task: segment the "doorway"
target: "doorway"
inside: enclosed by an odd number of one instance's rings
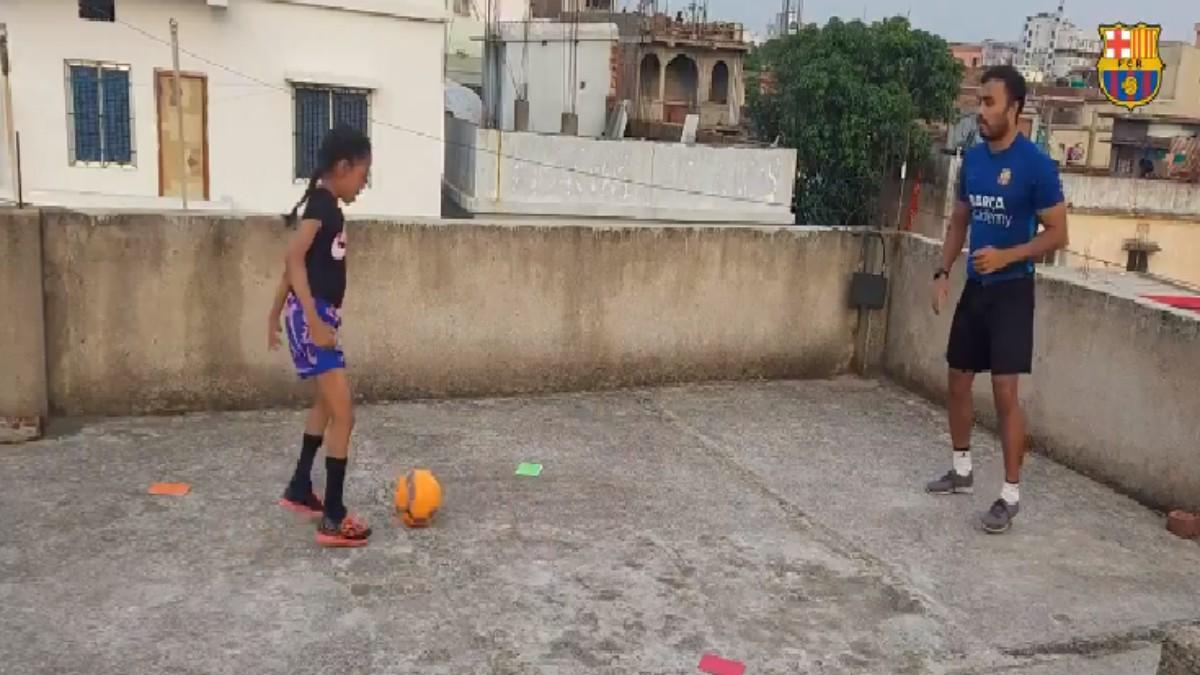
[[[158,117],[159,169],[159,196],[180,197],[186,180],[188,199],[209,200],[209,176],[207,124],[207,78],[202,74],[180,73],[181,106],[176,103],[174,93],[174,73],[168,70],[157,70],[155,76],[155,87]],[[183,138],[181,142],[177,113],[182,106],[183,126]]]

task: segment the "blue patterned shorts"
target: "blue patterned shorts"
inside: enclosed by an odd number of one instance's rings
[[[341,347],[339,331],[341,323],[339,309],[322,300],[314,298],[317,314],[326,323],[333,327],[336,343],[331,349],[317,346],[312,342],[303,307],[294,294],[289,294],[285,308],[285,321],[289,346],[294,365],[300,378],[307,379],[335,369],[345,368],[345,358]]]

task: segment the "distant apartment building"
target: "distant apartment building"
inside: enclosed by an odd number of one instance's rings
[[[1128,114],[1120,112],[1102,114],[1114,119],[1112,139],[1113,149],[1110,166],[1112,175],[1145,178],[1165,178],[1171,175],[1172,165],[1187,158],[1177,157],[1177,149],[1182,141],[1188,141],[1200,137],[1200,118],[1183,116],[1150,114]]]
[[[613,60],[614,86],[610,102],[612,108],[628,103],[628,133],[635,136],[679,140],[681,127],[690,113],[698,116],[700,137],[715,140],[735,138],[742,133],[742,109],[745,103],[745,83],[744,60],[751,47],[742,24],[707,20],[699,6],[690,6],[688,12],[678,11],[672,16],[653,12],[652,3],[642,3],[647,12],[614,12],[606,8],[566,11],[564,7],[578,0],[540,0],[542,4],[534,4],[534,16],[558,16],[559,20],[586,23],[610,23],[616,25],[619,37]],[[605,0],[588,0],[597,4]]]
[[[962,63],[965,68],[969,70],[978,69],[984,65],[984,60],[983,45],[976,43],[951,43],[950,48],[953,57]]]
[[[994,66],[1005,65],[1014,65],[1017,59],[1019,52],[1018,44],[1014,42],[1008,42],[993,40],[985,40],[982,44],[982,66],[986,68]]]
[[[1169,41],[1160,43],[1159,53],[1164,65],[1161,87],[1154,101],[1138,110],[1146,114],[1200,118],[1200,35],[1197,35],[1197,44]]]
[[[1080,28],[1056,13],[1044,12],[1027,17],[1020,44],[1020,50],[1015,65],[1033,82],[1054,81],[1068,76],[1082,68],[1094,67],[1102,49],[1102,41],[1097,30]]]
[[[492,0],[488,3],[477,0],[450,0],[450,13],[446,29],[445,62],[446,78],[475,92],[482,95],[483,63],[484,44],[486,40],[487,26],[505,22],[523,21],[532,18],[530,0]]]
[[[539,20],[496,23],[485,50],[483,80],[483,105],[488,126],[509,131],[527,131],[599,137],[605,133],[610,98],[615,94],[614,65],[618,40],[617,26],[611,23],[572,23],[560,21]]]
[[[8,73],[0,88],[11,97],[0,117],[0,192],[12,199],[19,167],[22,197],[31,204],[105,208],[180,208],[186,195],[189,209],[282,213],[294,205],[314,171],[321,139],[335,125],[348,125],[369,135],[375,148],[370,184],[354,207],[359,214],[439,216],[442,165],[444,28],[446,9],[441,0],[412,0],[401,5],[383,0],[5,0],[0,16],[7,37]],[[180,46],[180,96],[175,96],[170,21],[177,20]],[[19,133],[20,165],[14,152]]]
[[[1068,78],[1071,73],[1086,70],[1094,70],[1103,48],[1103,43],[1096,29],[1087,30],[1079,28],[1068,22],[1060,29],[1049,74],[1054,79]]]
[[[767,35],[768,39],[779,39],[798,32],[799,30],[801,18],[798,13],[797,9],[790,8],[786,11],[782,11],[775,14],[772,21],[767,28]]]
[[[1064,173],[1062,178],[1071,220],[1071,251],[1061,251],[1052,257],[1055,264],[1077,267],[1103,268],[1118,265],[1131,272],[1147,272],[1179,280],[1193,285],[1200,284],[1200,184],[1166,180],[1143,180],[1132,176],[1120,177]]]
[[[632,101],[631,121],[682,125],[689,114],[698,114],[700,129],[735,128],[740,125],[745,96],[744,60],[750,46],[745,42],[741,24],[719,22],[701,23],[659,15],[643,17],[640,35],[629,41],[622,41],[621,65],[618,71],[617,98]]]
[[[1026,18],[1020,42],[1021,46],[1017,65],[1022,69],[1029,72],[1039,71],[1043,72],[1048,69],[1053,52],[1054,38],[1060,17],[1053,13],[1047,12],[1042,12]]]

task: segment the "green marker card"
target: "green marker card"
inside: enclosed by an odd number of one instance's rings
[[[516,470],[516,475],[521,476],[526,476],[535,477],[539,476],[543,468],[541,464],[533,463],[520,463]]]

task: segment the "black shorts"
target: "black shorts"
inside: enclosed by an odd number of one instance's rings
[[[1032,371],[1033,333],[1035,301],[1034,278],[1027,277],[984,284],[974,280],[968,280],[956,309],[950,333],[947,356],[950,369],[974,372],[990,372],[996,375],[1024,374]]]

